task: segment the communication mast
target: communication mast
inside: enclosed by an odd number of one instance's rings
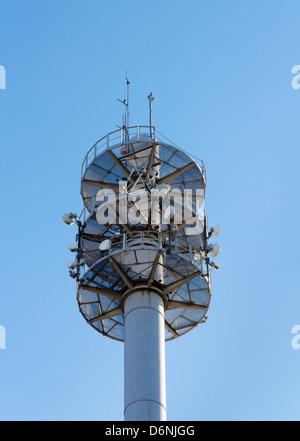
[[[71,275],[77,282],[77,302],[81,313],[89,325],[105,336],[124,343],[124,417],[126,421],[166,421],[165,342],[182,336],[206,320],[211,298],[211,271],[219,267],[218,263],[211,260],[220,250],[220,245],[209,243],[211,235],[219,235],[219,226],[209,229],[203,205],[206,186],[204,161],[198,164],[185,152],[165,139],[152,125],[152,90],[149,96],[150,126],[129,126],[129,79],[126,74],[127,90],[127,100],[121,101],[126,107],[126,116],[123,127],[102,137],[89,151],[83,161],[81,173],[81,192],[84,208],[80,216],[70,213],[63,215],[64,222],[69,225],[76,223],[78,227],[77,243],[68,246],[76,257],[68,266]]]

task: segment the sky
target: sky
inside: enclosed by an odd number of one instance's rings
[[[6,333],[5,349],[0,349],[0,420],[123,420],[123,344],[103,336],[87,325],[77,308],[75,281],[69,277],[66,265],[70,258],[68,244],[74,242],[75,228],[66,226],[61,219],[63,212],[81,212],[80,179],[81,165],[86,153],[97,140],[121,125],[123,108],[116,98],[123,99],[126,70],[130,78],[130,124],[147,126],[150,74],[153,94],[153,123],[160,132],[191,154],[204,160],[207,173],[206,209],[210,225],[221,224],[219,269],[212,277],[212,298],[207,321],[186,335],[166,344],[167,416],[169,421],[262,420],[300,420],[300,350],[292,346],[292,328],[300,323],[300,295],[298,279],[299,249],[299,146],[300,90],[292,87],[292,67],[300,64],[300,3],[296,0],[239,0],[136,1],[68,0],[45,2],[38,0],[0,0],[0,65],[6,69],[6,89],[0,89],[1,259],[0,329]]]

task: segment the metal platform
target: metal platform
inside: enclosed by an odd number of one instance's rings
[[[179,337],[204,321],[211,297],[209,268],[201,254],[181,238],[177,238],[171,243],[171,247],[164,241],[162,233],[156,233],[151,231],[123,234],[112,240],[108,250],[104,252],[102,257],[99,250],[84,252],[84,259],[88,261],[87,255],[94,252],[98,254],[99,259],[90,267],[81,267],[77,295],[78,302],[81,313],[90,325],[103,334],[120,341],[124,341],[124,323],[123,310],[124,296],[135,287],[144,287],[157,290],[163,296],[165,304],[165,339],[169,340]]]
[[[156,135],[155,127],[152,128],[153,134],[151,140],[149,134],[141,132],[143,129],[148,131],[150,127],[140,126],[134,126],[125,130],[121,129],[110,133],[98,141],[90,150],[83,161],[81,175],[81,193],[84,204],[90,212],[94,211],[95,197],[99,189],[111,189],[117,193],[119,189],[119,181],[128,181],[128,190],[132,189],[137,182],[141,182],[150,188],[158,184],[168,184],[182,191],[188,189],[194,191],[202,189],[205,193],[205,170],[203,162],[199,165],[181,149],[165,142]],[[155,180],[152,171],[153,167],[159,168],[159,178]],[[159,146],[159,156],[154,147]]]
[[[165,307],[165,340],[171,340],[184,334],[206,320],[206,314],[209,307],[211,294],[210,283],[210,269],[205,249],[207,245],[207,219],[202,203],[205,196],[205,170],[203,162],[199,165],[181,149],[158,136],[154,127],[136,126],[112,132],[100,139],[88,152],[82,164],[81,183],[81,193],[84,204],[84,208],[79,219],[80,231],[78,242],[80,262],[77,275],[77,299],[80,311],[89,324],[99,332],[111,338],[124,341],[124,300],[128,294],[138,287],[145,287],[150,290],[154,290],[163,298]],[[185,195],[188,191],[190,199],[186,212],[188,221],[183,217],[176,225],[175,234],[170,235],[170,221],[159,221],[158,225],[153,225],[152,200],[154,194],[158,195],[158,209],[163,220],[163,190],[167,188],[167,194]],[[121,222],[123,215],[121,208],[122,203],[125,213],[129,213],[132,206],[139,211],[140,219],[137,224],[129,215],[125,221]],[[98,215],[100,210],[110,212],[113,206],[115,210],[115,217],[110,221],[100,223]],[[172,203],[177,212],[183,208],[183,198],[175,196]],[[100,251],[99,246],[105,240],[109,245],[105,251]],[[133,197],[142,190],[145,196],[144,200]],[[201,195],[199,204],[199,190]]]

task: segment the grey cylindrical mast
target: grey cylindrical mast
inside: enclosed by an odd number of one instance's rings
[[[124,310],[125,333],[124,362],[125,378],[124,387],[124,415],[125,421],[166,421],[166,395],[165,372],[165,339],[164,298],[163,292],[146,287],[142,289],[138,287],[125,297]],[[154,198],[151,208],[151,221],[157,232],[160,229],[161,216],[159,198]],[[158,265],[157,272],[160,282],[163,283],[163,276],[162,267]],[[151,168],[155,174],[155,180],[159,180],[159,166]],[[155,152],[154,159],[159,160],[159,144],[154,147]],[[158,261],[162,263],[162,256],[158,256]],[[147,243],[151,243],[150,236]]]
[[[137,288],[126,298],[124,306],[125,326],[125,340],[124,365],[125,369],[124,398],[124,415],[125,421],[166,421],[166,395],[165,372],[165,343],[164,302],[161,295],[156,291],[145,288]]]

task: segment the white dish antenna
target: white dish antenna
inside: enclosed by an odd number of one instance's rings
[[[76,215],[72,213],[65,213],[64,215],[63,213],[62,219],[64,223],[68,225],[72,225],[74,222],[76,218]]]
[[[214,244],[209,245],[209,251],[212,257],[213,257],[217,256],[221,249],[221,248],[220,244],[216,243]]]
[[[102,241],[99,246],[100,251],[105,251],[109,249],[110,245],[110,240],[108,239],[103,241]]]
[[[72,243],[68,245],[68,247],[71,252],[75,252],[77,248],[76,244]]]
[[[217,225],[214,227],[213,226],[210,230],[212,234],[213,233],[217,238],[219,236],[220,232],[220,226],[219,224]]]

